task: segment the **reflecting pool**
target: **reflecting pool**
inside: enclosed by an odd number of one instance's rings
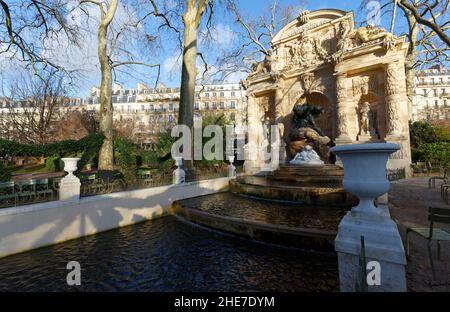
[[[265,244],[226,235],[183,222],[171,216],[117,229],[0,259],[0,291],[338,291],[338,269],[336,256]],[[65,267],[69,261],[78,261],[81,266],[81,286],[67,286],[65,277],[69,271]]]

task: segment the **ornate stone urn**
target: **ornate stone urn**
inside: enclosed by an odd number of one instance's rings
[[[344,166],[344,174],[343,185],[346,190],[358,197],[360,201],[358,205],[352,209],[352,214],[359,214],[363,217],[371,218],[380,216],[380,210],[374,206],[374,200],[388,191],[390,187],[390,183],[387,179],[386,172],[386,165],[390,154],[400,149],[399,144],[387,143],[373,143],[369,144],[362,144],[342,145],[331,148],[331,151],[341,158]]]
[[[386,166],[389,155],[399,149],[399,145],[391,143],[371,143],[367,144],[342,145],[334,147],[330,150],[342,160],[344,167],[344,176],[343,185],[345,190],[360,198],[360,203],[344,216],[339,225],[339,229],[335,241],[335,249],[338,254],[340,287],[341,291],[357,291],[356,285],[363,277],[367,282],[369,292],[378,291],[382,292],[389,291],[406,291],[406,277],[405,272],[406,258],[401,238],[396,224],[390,217],[388,206],[379,203],[378,207],[374,207],[374,200],[389,190],[390,185],[386,175]],[[366,269],[374,265],[380,267],[377,272],[369,272],[373,275],[361,276],[361,239],[364,239],[365,245],[364,250],[366,258]]]
[[[80,180],[72,173],[77,170],[77,163],[81,158],[61,158],[64,162],[64,170],[68,173],[61,181],[59,192],[59,196],[60,200],[68,201],[69,200],[79,200],[80,194],[80,189],[81,185]]]
[[[68,173],[68,175],[63,178],[65,179],[74,177],[73,172],[77,170],[77,162],[81,159],[79,158],[62,158],[62,160],[64,163],[64,171]]]

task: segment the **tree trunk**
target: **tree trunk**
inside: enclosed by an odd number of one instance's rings
[[[418,30],[417,24],[413,15],[403,7],[400,5],[405,14],[405,16],[408,22],[409,33],[408,35],[410,43],[407,53],[405,61],[406,86],[406,90],[408,102],[408,110],[410,118],[412,117],[412,110],[414,91],[415,68],[414,66],[416,59],[416,45]]]
[[[99,125],[100,131],[104,134],[105,138],[99,152],[98,170],[114,170],[113,143],[113,121],[112,90],[112,74],[110,65],[108,61],[107,52],[107,27],[101,23],[98,29],[98,54],[101,71],[100,100]]]
[[[191,138],[192,140],[193,128],[193,116],[195,96],[195,86],[197,71],[196,67],[197,49],[197,38],[199,22],[195,19],[197,10],[195,9],[188,9],[183,17],[184,26],[184,37],[183,56],[180,95],[180,103],[178,120],[178,124],[188,126],[191,130]],[[191,154],[191,160],[185,160],[184,165],[186,170],[189,171],[193,169],[193,160]]]

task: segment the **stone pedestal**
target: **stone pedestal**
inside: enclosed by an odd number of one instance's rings
[[[63,201],[75,201],[79,200],[80,196],[80,192],[81,186],[80,180],[72,173],[77,170],[77,163],[79,160],[79,158],[62,158],[65,164],[64,169],[68,174],[61,181],[59,191],[59,199]]]
[[[359,204],[346,214],[339,226],[338,234],[335,241],[335,250],[338,252],[340,284],[341,291],[357,291],[356,284],[367,280],[367,291],[406,291],[406,282],[405,271],[406,259],[402,241],[395,223],[390,217],[388,207],[382,204],[383,198],[378,201],[378,207],[374,206],[374,201],[388,192],[390,184],[386,176],[386,165],[389,155],[399,150],[399,145],[386,143],[374,143],[370,144],[356,144],[332,147],[331,151],[342,158],[344,166],[344,176],[343,185],[345,190],[359,197]],[[362,275],[363,270],[360,266],[362,255],[361,237],[363,237],[365,245],[364,252],[366,260],[363,264],[367,271],[367,276]],[[375,276],[375,280],[368,278]]]
[[[339,230],[335,242],[335,249],[338,253],[339,267],[340,290],[346,292],[355,291],[356,281],[360,280],[359,271],[360,271],[359,262],[361,250],[360,237],[364,236],[365,246],[366,263],[373,261],[377,261],[380,266],[380,285],[368,285],[369,292],[385,292],[389,291],[402,292],[407,290],[406,285],[405,271],[406,261],[403,245],[396,224],[391,220],[387,211],[387,206],[383,206],[379,205],[380,213],[380,219],[368,219],[348,212],[339,225]]]

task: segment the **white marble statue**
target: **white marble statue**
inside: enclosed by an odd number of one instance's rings
[[[320,158],[319,156],[310,145],[306,145],[303,150],[302,152],[296,154],[296,156],[290,162],[290,164],[297,165],[310,166],[319,165],[323,165],[324,163]]]

